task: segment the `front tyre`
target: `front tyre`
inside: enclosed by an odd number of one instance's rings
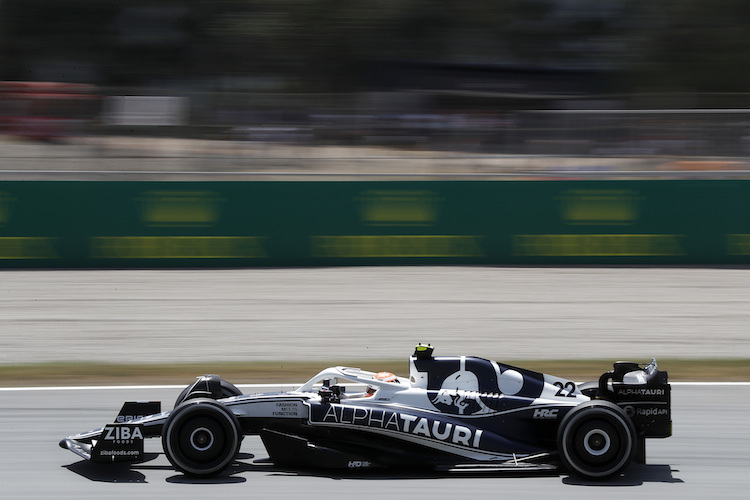
[[[188,475],[197,476],[208,476],[216,474],[227,468],[235,459],[238,453],[242,436],[238,419],[227,407],[211,399],[193,399],[184,402],[172,411],[164,426],[162,437],[163,448],[168,459],[176,469]]]
[[[563,465],[571,472],[592,479],[606,478],[622,471],[631,461],[635,452],[636,435],[634,427],[630,419],[621,408],[612,403],[604,401],[592,401],[576,407],[565,416],[558,430],[558,448]]]

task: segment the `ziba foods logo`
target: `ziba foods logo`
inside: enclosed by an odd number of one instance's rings
[[[117,444],[127,444],[132,443],[136,440],[144,440],[140,427],[136,426],[131,427],[127,426],[107,426],[103,432],[105,441],[111,441]]]

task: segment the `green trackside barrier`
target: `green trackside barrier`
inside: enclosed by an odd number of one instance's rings
[[[306,266],[351,265],[579,265],[583,264],[734,265],[750,264],[750,181],[494,181],[308,182],[0,182],[0,266],[62,268]]]

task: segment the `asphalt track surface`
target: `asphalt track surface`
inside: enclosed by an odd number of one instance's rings
[[[622,358],[679,357],[750,357],[746,331],[750,318],[750,271],[745,269],[555,268],[372,268],[128,271],[2,271],[0,287],[0,364],[64,360],[147,362],[284,359],[389,359],[407,357],[416,341],[429,341],[438,346],[438,354],[475,354],[498,359]],[[605,498],[746,498],[750,480],[749,385],[690,385],[673,386],[674,437],[647,443],[648,466],[632,465],[622,476],[603,483],[590,483],[566,475],[438,476],[429,475],[304,472],[276,469],[258,461],[266,456],[257,438],[246,438],[238,463],[223,476],[209,480],[190,480],[173,470],[162,453],[144,464],[111,468],[86,463],[57,446],[60,438],[111,422],[124,400],[162,400],[167,410],[180,388],[16,389],[0,391],[0,488],[2,498],[358,498]],[[160,442],[151,440],[145,449],[159,454]]]
[[[750,269],[657,268],[351,267],[333,268],[188,270],[6,270],[0,272],[0,365],[54,361],[91,361],[141,363],[295,360],[359,360],[406,359],[417,342],[429,342],[436,346],[436,355],[479,355],[498,360],[549,359],[630,359],[639,363],[662,358],[750,358]]]
[[[750,435],[747,431],[747,416],[750,412],[750,384],[716,385],[680,384],[673,386],[674,435],[667,439],[647,441],[647,465],[632,465],[619,476],[603,482],[586,481],[564,474],[519,474],[447,475],[417,474],[406,471],[382,473],[323,471],[297,471],[277,468],[262,462],[267,456],[257,437],[248,437],[243,444],[238,461],[223,474],[211,479],[192,479],[174,471],[161,451],[160,440],[147,440],[146,449],[154,458],[141,464],[99,465],[83,461],[57,444],[60,439],[74,433],[99,427],[112,420],[124,400],[162,400],[167,410],[180,390],[176,387],[111,389],[0,389],[0,442],[4,445],[0,458],[0,490],[4,499],[22,498],[131,499],[137,498],[224,499],[244,498],[371,499],[539,498],[543,499],[618,498],[745,499],[749,488]],[[267,389],[243,387],[244,393]]]

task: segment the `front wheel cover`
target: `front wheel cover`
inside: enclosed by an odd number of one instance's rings
[[[210,399],[196,399],[186,401],[172,411],[164,426],[162,442],[166,456],[175,468],[186,474],[196,476],[209,476],[220,472],[228,467],[235,459],[239,451],[241,435],[239,422],[234,414],[222,404]]]
[[[227,398],[242,395],[242,392],[235,386],[229,382],[215,375],[204,375],[203,377],[199,377],[199,379],[205,379],[205,377],[214,377],[217,379],[221,394],[221,398]],[[174,404],[174,408],[175,408],[188,399],[196,399],[199,397],[206,397],[205,395],[201,396],[193,396],[193,391],[196,391],[196,385],[200,382],[194,382],[183,389],[177,398]],[[205,385],[200,388],[201,392],[205,392],[205,390],[208,386],[209,382],[205,381]]]
[[[617,405],[602,401],[594,401],[578,406],[565,416],[558,430],[558,448],[563,465],[571,472],[593,479],[605,478],[621,472],[631,461],[635,452],[636,436],[634,427],[629,417]]]

